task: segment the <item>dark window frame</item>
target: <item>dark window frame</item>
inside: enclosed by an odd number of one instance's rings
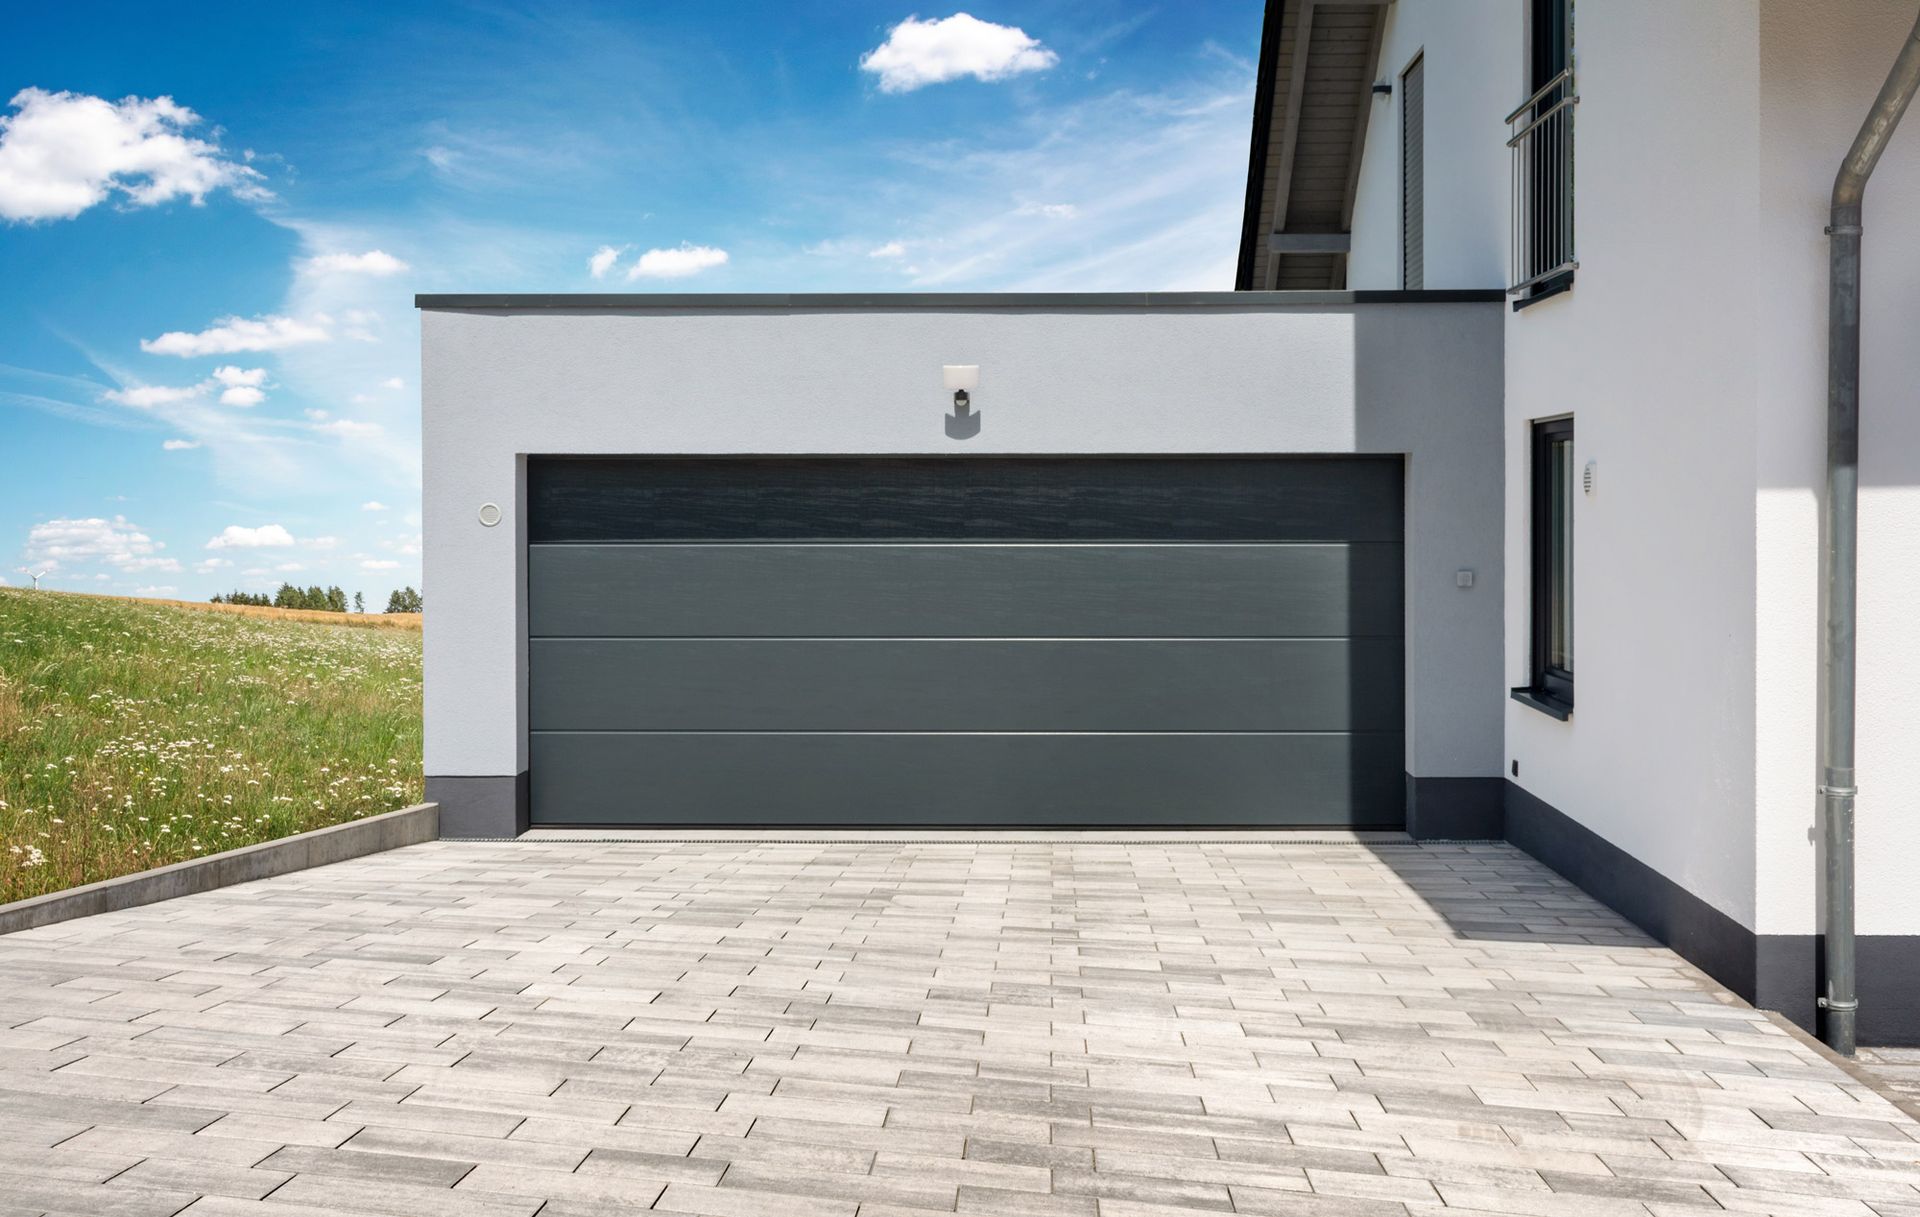
[[[1573,64],[1574,22],[1574,0],[1529,0],[1527,27],[1527,73],[1529,93],[1536,93]],[[1536,214],[1530,222],[1541,223],[1560,206],[1571,211],[1575,204],[1571,188],[1563,190],[1557,180],[1543,175],[1535,180],[1534,206]],[[1514,313],[1571,290],[1576,272],[1570,269],[1531,286],[1510,304]],[[1537,103],[1536,113],[1551,107],[1573,91],[1569,83]]]
[[[1565,665],[1554,662],[1552,625],[1563,612],[1568,626],[1568,648],[1572,645],[1575,605],[1573,580],[1575,476],[1573,468],[1575,435],[1574,418],[1568,416],[1536,421],[1529,425],[1530,495],[1529,684],[1511,691],[1512,698],[1561,720],[1570,719],[1574,705],[1574,667],[1572,654],[1565,655]],[[1553,524],[1555,516],[1554,448],[1559,443],[1566,443],[1568,452],[1561,518],[1564,522],[1564,536],[1556,536]],[[1554,563],[1557,541],[1566,555],[1564,585],[1556,595]]]

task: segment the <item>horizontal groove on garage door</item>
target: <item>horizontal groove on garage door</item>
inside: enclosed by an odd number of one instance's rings
[[[983,734],[539,733],[530,738],[532,799],[544,824],[752,825],[1077,826],[1397,826],[1401,817],[1403,737],[1398,733],[1322,734]]]
[[[1314,731],[1403,729],[1400,639],[1379,640],[660,640],[534,640],[530,666],[530,717],[533,730],[852,731]]]
[[[535,458],[528,467],[529,540],[534,543],[641,541],[791,540],[795,541],[976,540],[1399,541],[1403,462],[1396,457],[1048,458],[574,458]]]
[[[532,637],[1289,637],[1400,636],[1403,631],[1403,556],[1399,543],[1056,545],[963,544],[806,545],[726,544],[535,545],[529,548],[529,629]]]

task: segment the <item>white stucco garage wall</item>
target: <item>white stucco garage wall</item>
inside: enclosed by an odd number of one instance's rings
[[[1243,294],[1172,297],[973,298],[961,303],[880,297],[863,302],[801,297],[764,302],[635,297],[573,307],[452,307],[428,297],[423,318],[424,574],[436,607],[426,635],[426,771],[430,777],[512,776],[526,767],[522,495],[525,454],[899,454],[1408,453],[1408,769],[1418,776],[1491,777],[1501,770],[1500,313],[1497,303],[1385,303]],[[945,438],[942,364],[980,364],[981,435],[965,444]],[[483,502],[501,506],[505,522],[487,529],[475,517]],[[1476,571],[1474,588],[1456,587],[1459,569]]]

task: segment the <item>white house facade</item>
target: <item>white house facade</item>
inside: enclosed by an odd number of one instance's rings
[[[1330,285],[1373,290],[1407,281],[1408,144],[1425,151],[1416,276],[1429,288],[1513,287],[1563,261],[1577,265],[1514,296],[1505,321],[1506,683],[1520,689],[1533,682],[1533,429],[1544,420],[1567,419],[1578,491],[1571,495],[1574,709],[1565,719],[1510,699],[1503,723],[1510,784],[1505,833],[1605,896],[1749,998],[1812,1025],[1823,913],[1820,775],[1822,524],[1826,453],[1829,197],[1839,165],[1914,25],[1914,5],[1883,0],[1728,0],[1722,3],[1526,3],[1516,0],[1400,0],[1389,5],[1285,4],[1270,8],[1269,33],[1308,24],[1309,65],[1344,21],[1365,19],[1371,57],[1345,230],[1351,253]],[[1857,891],[1862,1035],[1875,1043],[1920,1036],[1920,896],[1909,865],[1920,853],[1920,743],[1913,711],[1920,652],[1910,610],[1920,592],[1920,301],[1920,130],[1892,138],[1867,193],[1863,267],[1859,522]],[[1242,277],[1281,277],[1287,256],[1256,267],[1243,249]],[[1408,72],[1419,74],[1420,130],[1408,128]],[[1563,150],[1570,182],[1546,181],[1546,162]],[[1292,62],[1265,91],[1285,97]]]
[[[1907,0],[1548,0],[1269,0],[1236,292],[1120,295],[423,296],[427,784],[449,836],[508,837],[532,825],[696,827],[1335,827],[1514,842],[1581,884],[1749,1000],[1814,1027],[1824,984],[1822,588],[1828,386],[1828,207],[1835,171],[1915,23]],[[1920,1044],[1920,731],[1920,343],[1920,119],[1891,141],[1867,193],[1861,310],[1856,917],[1860,1041]]]

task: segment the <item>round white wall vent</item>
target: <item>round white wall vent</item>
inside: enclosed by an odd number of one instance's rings
[[[500,522],[502,513],[500,508],[496,503],[488,502],[481,505],[478,511],[479,522],[485,527],[494,527]]]

